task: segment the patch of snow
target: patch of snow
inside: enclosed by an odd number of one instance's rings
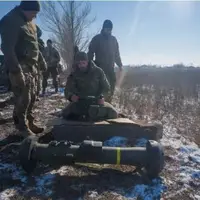
[[[106,146],[121,147],[125,147],[127,145],[128,139],[124,137],[115,136],[109,139],[110,140],[105,141],[103,145]],[[136,140],[136,142],[135,146],[140,147],[145,147],[148,140],[144,138],[140,138]]]
[[[184,145],[179,148],[177,154],[173,156],[174,160],[180,161],[179,162],[179,167],[177,177],[178,178],[185,184],[190,184],[188,183],[192,182],[196,184],[200,184],[200,164],[199,166],[200,160],[200,150],[196,144],[191,143],[191,145]]]
[[[0,193],[0,200],[8,200],[19,193],[17,192],[21,189],[17,187],[12,187],[14,188],[10,188],[5,190],[1,192]]]
[[[89,195],[90,198],[95,198],[95,200],[98,196],[99,195],[98,192],[94,191],[89,191],[90,194]]]
[[[177,128],[174,127],[170,124],[169,119],[165,118],[163,120],[163,138],[161,140],[161,144],[165,147],[171,147],[175,149],[178,149],[186,145],[190,146],[198,147],[194,142],[190,142],[189,140],[185,138],[181,135],[177,133]],[[175,120],[173,117],[174,116],[169,116],[170,119],[170,117]]]
[[[61,96],[65,96],[64,92],[65,88],[61,87],[60,88],[59,86],[58,91]]]
[[[15,165],[14,164],[0,163],[0,167],[1,173],[5,174],[7,173],[11,174],[11,175],[14,181],[15,180],[19,180],[23,183],[26,183],[27,182],[27,178],[24,174],[22,170],[21,170]]]
[[[55,170],[51,171],[51,174],[60,174],[58,175],[62,176],[66,175],[68,171],[68,167],[67,166],[63,166],[61,167],[57,170]]]
[[[195,169],[192,167],[187,166],[183,166],[181,167],[180,168],[180,173],[179,175],[182,180],[182,182],[187,183],[187,184],[193,179],[199,179],[200,182],[200,170],[196,169]]]
[[[196,200],[200,200],[200,196],[198,195],[196,195],[194,196]]]
[[[127,141],[127,138],[123,137],[120,137],[116,136],[109,139],[110,140],[105,141],[103,145],[105,146],[120,147],[125,147],[127,143],[128,139]]]
[[[189,154],[188,153],[196,152],[194,151],[198,150],[198,146],[197,145],[193,146],[188,146],[188,145],[180,147],[179,151],[180,149],[180,152],[185,153]]]
[[[13,164],[1,163],[0,164],[0,172],[3,174],[5,174],[12,178],[14,180],[20,180],[22,184],[21,186],[25,189],[22,190],[26,190],[26,193],[29,190],[34,190],[27,187],[28,177],[26,176],[21,168],[19,168]],[[50,189],[48,189],[48,186],[51,186],[53,181],[55,177],[55,174],[52,174],[50,171],[49,173],[39,176],[34,177],[36,182],[36,187],[35,185],[34,189],[38,194],[42,194],[46,196],[49,196],[54,192]],[[9,200],[9,196],[6,194],[10,193],[9,195],[15,196],[14,195],[18,192],[20,188],[15,187],[13,188],[7,189],[1,192],[0,195],[0,200]]]
[[[194,154],[189,156],[189,157],[192,161],[197,163],[200,164],[200,149],[199,151],[194,153]]]
[[[36,190],[38,194],[45,194],[45,196],[49,196],[54,192],[50,189],[48,189],[48,186],[51,186],[54,180],[55,176],[54,174],[51,174],[51,172],[46,174],[35,178],[36,182]]]
[[[172,147],[176,149],[181,148],[179,147],[183,145],[183,141],[184,139],[178,134],[177,133],[177,129],[169,125],[164,125],[163,128],[163,138],[161,140],[162,145],[164,146],[168,146]]]
[[[156,179],[152,180],[152,185],[147,185],[141,184],[137,185],[130,189],[132,190],[126,194],[125,197],[129,200],[135,198],[140,198],[144,200],[160,199],[162,194],[167,188],[161,179]]]
[[[140,147],[146,147],[146,144],[148,140],[144,138],[139,138],[141,139],[137,139],[136,142],[135,146]]]
[[[45,94],[40,93],[39,96],[42,97],[46,97],[53,96],[51,97],[56,96],[60,96],[64,97],[64,88],[60,87],[58,89],[58,93],[55,93],[55,88],[47,87],[46,92]],[[50,100],[48,99],[48,101],[52,101]]]

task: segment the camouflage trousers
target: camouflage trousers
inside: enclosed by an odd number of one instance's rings
[[[79,119],[81,116],[86,115],[89,120],[96,121],[110,119],[114,119],[118,117],[118,114],[114,107],[110,104],[106,102],[105,101],[104,105],[90,105],[87,109],[83,108],[79,104],[79,102],[72,102],[64,108],[62,114],[63,118],[68,119]]]
[[[36,84],[36,97],[38,97],[40,93],[41,89],[41,84],[42,74],[39,72],[38,72],[35,78]]]
[[[102,67],[100,66],[104,72],[110,84],[110,90],[106,96],[105,94],[105,101],[111,103],[113,95],[115,90],[116,80],[116,75],[114,69],[114,67],[110,66],[106,66]]]
[[[33,72],[30,72],[26,69],[23,74],[24,74],[25,82],[25,86],[20,85],[19,82],[19,76],[15,74],[9,73],[9,76],[11,83],[12,90],[14,94],[14,105],[13,118],[17,129],[22,130],[27,127],[27,119],[28,121],[32,121],[34,120],[33,115],[33,108],[36,98],[36,93],[35,76]],[[22,66],[25,67],[27,66]]]
[[[48,68],[46,72],[43,73],[43,79],[42,83],[43,91],[44,92],[48,84],[47,81],[50,75],[51,75],[51,76],[53,80],[53,84],[55,88],[56,92],[58,89],[58,71],[57,67],[50,67],[52,68]]]

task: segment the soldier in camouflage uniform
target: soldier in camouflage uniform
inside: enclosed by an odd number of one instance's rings
[[[43,69],[42,66],[38,65],[38,70],[36,78],[37,91],[36,92],[36,99],[39,100],[39,94],[41,89],[41,85],[42,73]],[[37,26],[37,35],[38,39],[39,49],[43,56],[44,56],[45,45],[43,40],[41,38],[42,34],[42,30]],[[43,73],[45,73],[44,71]]]
[[[70,119],[74,117],[77,119],[82,115],[87,115],[92,118],[98,120],[100,119],[117,118],[118,115],[116,111],[110,103],[104,102],[103,94],[104,95],[110,90],[110,85],[103,70],[95,65],[93,61],[88,61],[87,53],[81,52],[77,52],[75,59],[75,66],[74,70],[68,78],[65,89],[65,98],[71,102],[63,111],[63,117],[66,119]],[[81,102],[81,99],[86,99],[90,96],[93,96],[97,100],[95,104],[92,103],[88,105],[87,100],[85,101],[84,106]],[[92,117],[92,113],[96,112],[97,110],[98,114]],[[86,103],[87,105],[85,109]]]
[[[11,84],[9,78],[9,72],[5,65],[4,60],[4,55],[0,55],[0,84],[2,84],[7,87],[7,91],[10,91],[11,89]]]
[[[103,70],[107,77],[109,81],[111,86],[111,90],[105,99],[106,101],[111,102],[113,94],[115,89],[116,79],[114,68],[115,63],[117,64],[120,70],[122,70],[122,64],[119,51],[119,47],[117,39],[113,36],[111,35],[113,26],[112,22],[109,20],[105,20],[103,24],[103,27],[101,33],[92,38],[92,39],[89,46],[88,56],[89,60],[93,60],[94,55],[95,53],[95,63]]]
[[[35,102],[36,96],[36,92],[35,77],[37,73],[37,65],[38,63],[46,69],[46,64],[42,55],[39,49],[37,37],[37,30],[36,26],[33,21],[37,14],[40,10],[40,6],[39,1],[21,1],[20,5],[13,9],[1,19],[0,24],[0,33],[2,42],[1,47],[5,57],[5,64],[9,71],[9,76],[11,83],[15,99],[15,103],[14,107],[13,116],[14,122],[21,135],[25,137],[31,135],[41,133],[44,129],[37,126],[34,122],[34,118],[32,114],[33,108]]]
[[[58,67],[58,85],[60,88],[62,84],[61,83],[61,79],[60,75],[61,75],[63,71],[63,67],[59,62]]]
[[[3,66],[4,62],[4,56],[2,55],[0,55],[0,67]]]
[[[47,65],[48,67],[47,72],[43,74],[43,94],[45,94],[45,92],[47,85],[47,81],[50,75],[52,75],[51,76],[53,80],[53,84],[55,88],[55,91],[57,94],[58,90],[58,66],[60,61],[60,57],[59,52],[52,46],[52,42],[49,38],[49,40],[47,40],[47,47],[45,49],[45,60],[47,61]]]

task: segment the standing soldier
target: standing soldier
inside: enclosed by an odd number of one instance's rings
[[[11,83],[15,99],[15,103],[14,107],[13,116],[14,122],[21,135],[25,137],[31,135],[41,133],[44,129],[39,127],[34,124],[34,118],[32,114],[33,108],[35,102],[36,96],[36,91],[35,78],[37,71],[37,66],[38,62],[42,62],[45,67],[45,62],[43,57],[39,50],[38,42],[37,37],[37,30],[36,26],[33,21],[36,16],[40,10],[40,6],[39,1],[21,1],[20,5],[11,10],[8,14],[3,17],[0,22],[0,30],[1,38],[2,42],[1,47],[5,57],[5,64],[9,71],[9,76]]]
[[[43,71],[43,72],[47,69],[44,69],[43,65],[42,67],[42,63],[38,63],[38,70],[36,80],[36,88],[37,86],[36,93],[36,100],[39,100],[39,95],[41,88],[41,82],[42,76],[41,72]],[[45,45],[43,40],[41,39],[42,33],[41,29],[37,26],[37,35],[38,39],[39,49],[43,56],[44,56]]]
[[[49,38],[49,40],[47,40],[47,47],[45,49],[45,58],[47,62],[47,68],[48,66],[47,73],[46,71],[43,75],[43,94],[45,94],[45,92],[47,85],[47,81],[50,75],[52,75],[51,76],[53,80],[53,84],[55,88],[55,91],[57,94],[58,90],[58,66],[60,61],[60,57],[59,52],[52,46],[52,42]]]
[[[112,35],[113,23],[109,20],[105,20],[103,24],[103,27],[101,33],[95,36],[90,43],[89,48],[89,50],[88,54],[89,60],[93,60],[93,59],[95,53],[95,63],[101,68],[102,68],[106,75],[109,81],[111,86],[111,90],[109,94],[105,99],[106,101],[111,102],[112,100],[112,95],[113,97],[116,82],[116,78],[114,68],[115,63],[117,64],[121,72],[122,68],[122,64],[119,51],[119,47],[117,39],[113,36]]]

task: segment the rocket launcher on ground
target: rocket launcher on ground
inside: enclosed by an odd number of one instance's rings
[[[98,141],[85,140],[79,145],[73,144],[67,141],[53,141],[48,144],[43,144],[38,142],[38,137],[32,136],[25,139],[22,143],[19,154],[20,156],[20,161],[23,168],[27,173],[31,173],[37,166],[37,162],[41,162],[52,166],[56,166],[69,165],[77,163],[85,163],[108,164],[127,165],[131,165],[146,169],[147,173],[150,177],[157,177],[162,170],[164,166],[164,154],[162,146],[158,142],[151,140],[147,141],[146,147],[111,147],[103,146],[103,143]]]

